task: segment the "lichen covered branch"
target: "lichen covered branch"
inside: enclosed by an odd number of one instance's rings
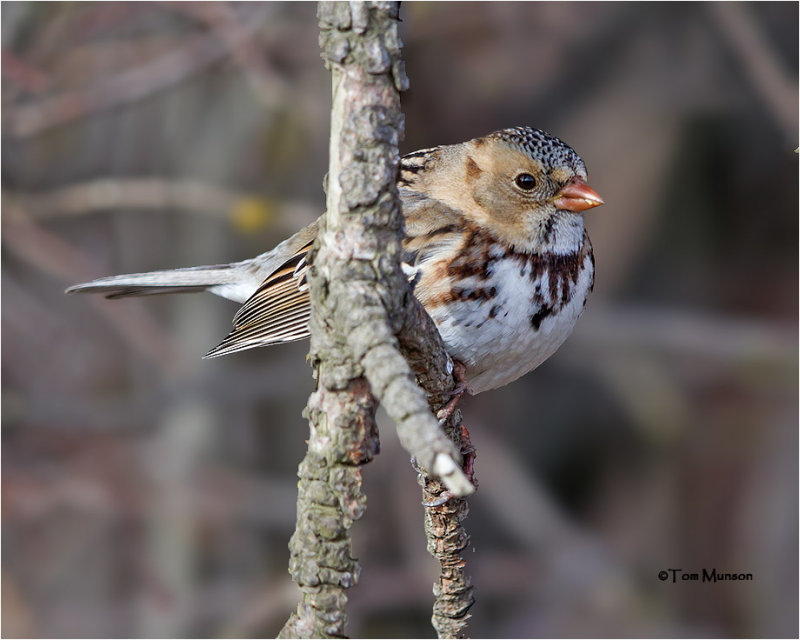
[[[433,588],[435,599],[432,618],[432,623],[439,638],[460,638],[465,637],[470,610],[475,601],[471,582],[465,572],[466,561],[461,555],[469,543],[469,537],[461,523],[468,515],[468,506],[466,500],[459,498],[453,498],[442,505],[425,509],[425,529],[427,538],[428,550],[440,563],[440,575]],[[426,500],[436,494],[429,490],[436,482],[422,476],[423,494]]]
[[[307,457],[300,465],[297,528],[290,544],[290,570],[302,593],[302,600],[280,634],[284,637],[331,637],[344,636],[346,589],[357,581],[360,569],[351,552],[350,527],[363,513],[366,501],[360,490],[360,466],[369,461],[379,448],[373,413],[378,400],[396,424],[400,440],[422,469],[438,474],[452,494],[463,496],[475,489],[461,469],[459,448],[441,429],[429,406],[440,406],[452,388],[451,367],[435,327],[414,298],[400,266],[403,220],[395,182],[399,159],[397,146],[404,129],[398,94],[407,84],[400,54],[401,45],[397,30],[398,2],[320,2],[318,11],[322,56],[332,74],[333,92],[330,162],[327,185],[327,211],[310,257],[311,333],[310,361],[319,383],[306,408],[311,432]],[[414,373],[400,349],[401,342],[415,369]],[[423,366],[427,356],[435,361],[432,367]],[[415,380],[415,372],[427,389],[423,391]]]
[[[341,264],[347,265],[347,274],[322,273],[333,288],[341,287],[341,295],[337,294],[339,323],[354,359],[369,382],[374,393],[396,425],[401,442],[423,468],[447,470],[446,482],[453,493],[464,496],[474,489],[460,469],[458,451],[442,431],[431,412],[427,400],[402,354],[395,334],[404,322],[411,294],[400,264],[402,216],[395,183],[399,158],[397,148],[403,126],[398,93],[408,85],[401,61],[397,21],[398,3],[320,3],[321,42],[325,59],[333,74],[332,128],[341,134],[331,138],[327,222],[314,268],[321,271],[323,246]]]
[[[465,571],[466,563],[461,554],[469,543],[469,537],[462,523],[468,513],[468,505],[465,499],[454,497],[442,504],[426,507],[424,524],[428,550],[440,564],[440,574],[433,588],[435,598],[431,620],[439,638],[465,638],[470,610],[475,601],[471,582]],[[407,308],[406,319],[407,325],[400,329],[398,336],[404,354],[425,391],[431,407],[442,407],[454,391],[453,365],[430,318],[418,302],[412,298]],[[418,481],[423,488],[423,504],[435,504],[446,490],[442,483],[423,469],[419,469]],[[457,408],[444,424],[444,431],[456,445],[462,448],[462,420],[461,413]]]

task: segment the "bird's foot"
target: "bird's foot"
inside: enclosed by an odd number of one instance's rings
[[[450,399],[445,406],[440,409],[436,415],[440,425],[441,426],[452,416],[461,398],[466,391],[471,391],[469,386],[466,381],[466,366],[461,362],[453,360],[453,376],[456,384]]]
[[[461,451],[463,458],[463,472],[477,490],[479,485],[475,473],[474,463],[476,455],[476,451],[471,441],[469,433],[465,425],[461,423]],[[450,490],[446,490],[431,501],[421,503],[426,507],[434,507],[443,506],[456,496]]]

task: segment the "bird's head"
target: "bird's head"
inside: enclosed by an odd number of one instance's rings
[[[602,198],[586,184],[587,173],[584,162],[570,146],[547,133],[528,127],[517,127],[498,131],[462,144],[439,148],[426,188],[431,195],[462,211],[502,240],[523,250],[535,250],[545,230],[553,227],[555,221],[582,226],[581,213],[604,203]]]

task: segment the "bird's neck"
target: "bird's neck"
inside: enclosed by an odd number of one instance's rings
[[[533,228],[530,240],[529,249],[532,253],[549,253],[561,255],[571,254],[580,251],[584,238],[584,221],[582,215],[561,211],[557,211],[536,222]]]

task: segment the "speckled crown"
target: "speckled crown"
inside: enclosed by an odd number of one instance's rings
[[[540,130],[529,127],[513,127],[494,132],[487,137],[500,139],[518,148],[532,157],[544,162],[547,168],[568,165],[577,173],[586,176],[586,168],[584,162],[571,147],[558,138]]]

